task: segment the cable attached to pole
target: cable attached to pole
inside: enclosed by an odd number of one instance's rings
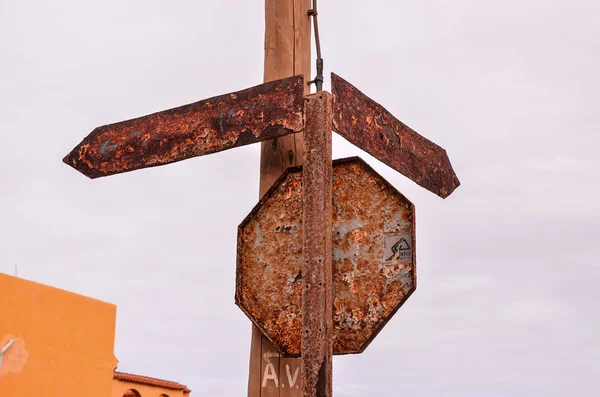
[[[324,62],[321,55],[321,51],[319,31],[318,24],[318,19],[317,0],[313,0],[313,8],[308,11],[308,15],[313,17],[313,23],[315,35],[315,39],[317,55],[316,64],[316,69],[317,73],[314,80],[310,81],[309,84],[315,83],[317,92],[322,91],[324,78],[323,76]]]

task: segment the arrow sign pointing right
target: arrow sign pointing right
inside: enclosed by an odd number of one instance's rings
[[[443,198],[449,196],[460,184],[444,149],[420,135],[397,119],[383,107],[365,95],[360,91],[342,78],[332,73],[331,77],[332,93],[334,97],[333,120],[334,130],[350,142],[414,181],[421,186]]]

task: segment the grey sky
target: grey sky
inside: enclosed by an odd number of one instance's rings
[[[600,383],[599,257],[600,217],[598,137],[600,77],[600,2],[562,0],[448,1],[319,1],[325,69],[340,74],[416,130],[447,149],[462,186],[445,202],[335,136],[334,158],[359,154],[417,205],[419,288],[363,355],[334,359],[335,392],[338,397],[365,396],[524,397],[597,396]],[[234,303],[236,227],[258,200],[258,146],[252,146],[166,166],[91,181],[61,163],[62,157],[95,127],[262,83],[263,1],[27,1],[0,1],[0,271],[11,274],[16,264],[22,277],[118,304],[116,347],[120,370],[186,382],[196,396],[228,397],[245,395],[251,324]]]

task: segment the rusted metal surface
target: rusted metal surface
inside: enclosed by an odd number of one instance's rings
[[[333,161],[332,261],[333,275],[333,354],[361,353],[416,288],[415,261],[415,214],[413,204],[364,162],[357,158]],[[296,356],[301,353],[302,313],[301,299],[303,284],[302,266],[304,259],[302,252],[303,182],[301,168],[292,168],[287,171],[267,193],[239,227],[236,290],[236,303],[278,348],[282,354]]]
[[[332,397],[332,214],[332,139],[331,135],[332,99],[330,93],[322,92],[306,97],[305,108],[306,120],[304,138],[305,163],[303,167],[303,251],[302,274],[303,278],[302,299],[301,368],[303,397]]]
[[[142,117],[96,128],[62,160],[89,177],[94,178],[125,172],[147,167],[163,165],[236,147],[303,131],[304,78],[300,75],[260,85],[241,91],[216,97]]]
[[[332,73],[331,78],[334,101],[334,113],[333,122],[334,130],[350,142],[362,149],[401,173],[423,187],[443,198],[448,196],[461,184],[454,172],[445,150],[422,136],[401,122],[385,109],[342,78]]]

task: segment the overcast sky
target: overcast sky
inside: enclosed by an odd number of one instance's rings
[[[446,149],[462,184],[451,197],[443,201],[340,138],[334,137],[334,157],[360,155],[416,204],[419,288],[362,355],[334,359],[335,396],[498,397],[597,397],[600,389],[600,247],[600,159],[598,155],[600,114],[600,2],[593,0],[418,1],[414,0],[321,0],[319,10],[326,75],[333,70],[379,102],[401,120]],[[239,223],[255,205],[258,195],[259,147],[254,145],[166,166],[90,181],[61,162],[62,157],[96,126],[116,122],[262,83],[264,0],[179,1],[131,0],[0,1],[0,271],[12,274],[16,265],[21,277],[118,304],[115,353],[121,370],[187,383],[195,396],[229,397],[246,395],[250,322],[234,304],[236,231]]]

